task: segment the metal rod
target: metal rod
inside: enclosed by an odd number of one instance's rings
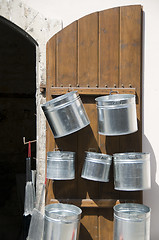
[[[29,142],[32,143],[38,141],[36,140],[29,141],[27,142],[25,141],[25,137],[23,137],[23,141],[24,145],[27,144],[29,144]]]

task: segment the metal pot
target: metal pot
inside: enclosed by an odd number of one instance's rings
[[[61,180],[70,180],[75,178],[75,154],[74,152],[60,151],[53,151],[47,153],[47,177],[48,179]]]
[[[78,240],[79,236],[80,222],[82,210],[80,208],[70,204],[63,204],[59,203],[57,204],[51,204],[46,206],[45,209],[44,231],[44,240]]]
[[[150,240],[150,208],[144,205],[140,204],[129,203],[125,203],[123,204],[119,204],[115,206],[114,207],[114,240]]]
[[[135,95],[129,94],[113,94],[115,95],[110,95],[99,97],[95,99],[97,101],[98,121],[98,130],[99,134],[104,135],[112,136],[115,135],[123,135],[132,133],[138,131],[137,124],[136,106],[135,101]]]
[[[110,168],[112,161],[112,156],[105,154],[93,152],[86,152],[86,155],[84,165],[82,171],[81,177],[87,179],[95,181],[105,182],[109,182],[109,174]]]
[[[131,153],[123,153],[115,154],[113,155],[114,161],[114,181],[115,189],[117,190],[132,191],[149,189],[151,187],[150,166],[150,154],[148,153],[139,153],[133,152]]]
[[[47,120],[53,133],[55,138],[57,138],[65,136],[75,132],[85,127],[90,123],[79,95],[76,91],[72,91],[72,92],[67,93],[58,97],[47,102],[41,106],[43,110]]]

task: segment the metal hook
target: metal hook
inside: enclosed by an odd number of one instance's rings
[[[27,144],[32,143],[38,141],[36,140],[29,141],[27,142],[25,141],[25,137],[23,137],[23,141],[24,145]]]
[[[119,93],[119,91],[115,90],[110,90],[109,96],[110,95],[113,93]]]

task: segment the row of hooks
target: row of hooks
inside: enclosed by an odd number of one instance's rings
[[[117,88],[117,86],[118,85],[114,84],[114,88]],[[124,88],[124,84],[121,84],[121,87]],[[129,87],[132,88],[132,84],[129,84]],[[80,87],[79,83],[78,85],[77,83],[76,87]],[[99,87],[97,83],[95,87],[98,88]],[[60,87],[64,87],[62,83],[60,86]],[[90,86],[88,83],[87,85],[88,89]],[[105,88],[108,88],[108,85],[105,85]],[[70,85],[69,83],[69,87],[72,87],[71,83]],[[52,87],[54,87],[53,84]]]

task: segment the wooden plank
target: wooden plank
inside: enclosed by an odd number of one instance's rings
[[[50,92],[49,92],[52,86],[53,88],[55,85],[56,71],[55,73],[56,57],[56,37],[57,36],[53,37],[48,41],[46,48],[46,78],[47,78],[46,99],[47,101],[51,99]]]
[[[76,86],[77,78],[77,22],[74,22],[74,23],[70,25],[61,31],[57,34],[56,35],[56,65],[55,69],[56,73],[56,84],[55,84],[57,87],[62,86]],[[54,185],[53,188],[56,199],[57,198],[63,197],[64,198],[75,198],[77,194],[77,173],[76,176],[74,180],[62,181],[54,181]],[[55,139],[56,145],[61,151],[69,151],[77,153],[77,133],[75,133],[64,137]],[[76,153],[75,166],[75,172],[77,172],[78,161],[78,157]],[[53,89],[55,88],[50,88]]]
[[[98,43],[98,13],[94,13],[78,20],[78,83],[80,87],[85,87],[89,86],[92,87],[96,87],[97,84],[98,86],[98,47],[97,49]]]
[[[110,208],[114,206],[118,200],[116,199],[51,199],[51,203],[60,203],[58,202],[65,203],[74,204],[74,205],[84,208],[85,206],[85,208],[89,207],[94,208]]]
[[[113,87],[118,86],[119,63],[119,33],[119,8],[115,8],[111,9],[99,12],[99,86],[102,87]]]
[[[142,41],[141,37],[142,27],[142,23],[141,6],[137,6],[125,7],[121,8],[120,25],[120,82],[120,88],[123,84],[126,88],[130,83],[133,88],[135,86],[137,97],[137,108],[138,128],[139,128],[137,133],[127,136],[123,136],[121,139],[122,145],[121,143],[120,150],[124,152],[126,148],[128,152],[129,151],[142,151],[142,121],[141,117],[142,105],[141,101],[142,97],[141,81],[142,81],[141,75],[142,73],[142,68],[141,64],[142,58],[141,51],[142,53]]]
[[[77,22],[75,22],[65,28],[57,34],[56,35],[56,86],[76,86],[77,72],[77,61],[76,63],[77,55]]]
[[[118,93],[124,92],[128,89],[118,89],[119,85],[119,25],[119,8],[114,8],[107,11],[103,11],[99,13],[99,62],[99,80],[100,84],[99,87],[106,87],[111,88]],[[105,211],[99,210],[98,215],[99,213],[98,222],[99,240],[106,239],[112,239],[113,227],[112,208]],[[111,167],[109,181],[108,183],[99,183],[99,198],[104,198],[108,199],[119,198],[119,192],[114,190],[113,169],[113,164]],[[99,145],[101,153],[106,153],[112,155],[114,152],[119,150],[119,137],[110,137],[99,135]]]
[[[97,239],[102,240],[112,240],[113,238],[113,208],[108,208],[107,210],[106,208],[104,212],[103,209],[99,209],[99,238]]]
[[[135,87],[136,91],[137,101],[137,109],[138,127],[138,131],[135,133],[120,137],[120,152],[138,152],[142,151],[142,121],[141,117],[142,105],[141,101],[142,97],[142,88],[141,90],[142,82],[142,77],[141,79],[142,72],[142,68],[141,64],[142,60],[142,37],[141,39],[142,33],[142,9],[140,5],[135,5],[130,7],[122,7],[120,10],[120,70],[119,87],[123,86],[127,87],[131,84],[132,87]],[[141,191],[137,192],[129,192],[129,194],[126,192],[121,192],[121,198],[127,196],[131,199],[138,199],[141,203],[142,197],[142,192]]]
[[[53,87],[55,88],[51,88],[50,93],[52,96],[61,95],[71,91],[76,91],[81,95],[100,95],[113,94],[118,94],[116,93],[123,94],[135,94],[135,88],[76,88],[60,87]]]
[[[94,13],[87,16],[83,18],[78,21],[78,85],[81,87],[97,87],[99,83],[98,82],[98,13]],[[78,168],[78,198],[98,198],[98,182],[88,180],[80,178],[85,156],[85,151],[89,151],[89,148],[95,148],[98,152],[98,145],[97,122],[93,120],[97,118],[97,114],[94,96],[83,95],[81,98],[90,121],[90,125],[78,132]],[[97,210],[93,210],[88,208],[84,209],[83,216],[81,222],[80,239],[91,239],[98,240],[98,223]]]
[[[88,208],[83,208],[82,211],[83,212],[82,215],[80,228],[80,232],[79,239],[82,240],[98,240],[98,217],[97,219],[98,213],[98,209]]]
[[[99,63],[100,67],[99,76],[100,87],[108,86],[110,90],[112,86],[114,92],[118,93],[125,92],[132,89],[118,89],[119,67],[119,8],[114,8],[107,11],[103,11],[99,13],[99,30],[100,28],[99,35]],[[99,145],[101,152],[109,154],[113,154],[113,152],[119,150],[119,137],[108,137],[99,135]],[[109,183],[100,183],[99,188],[100,198],[108,198],[119,195],[114,191],[113,176],[113,169],[111,166],[110,179]]]

